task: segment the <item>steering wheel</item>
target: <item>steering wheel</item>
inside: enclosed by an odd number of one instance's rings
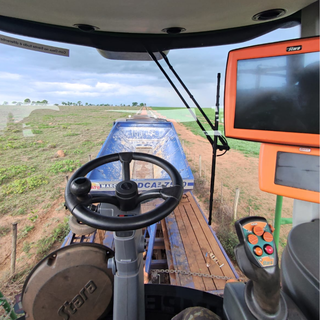
[[[68,181],[65,192],[65,202],[67,207],[74,216],[80,221],[95,228],[112,231],[124,231],[140,229],[160,221],[171,213],[179,203],[183,193],[183,181],[179,173],[175,167],[164,159],[149,154],[130,152],[111,154],[97,158],[89,162],[78,169]],[[169,175],[172,181],[172,186],[160,189],[155,189],[139,194],[137,185],[134,181],[130,180],[130,164],[132,160],[137,160],[149,162],[158,166],[165,170]],[[116,185],[115,196],[112,196],[100,191],[95,191],[90,194],[91,186],[91,181],[84,176],[99,166],[116,161],[120,161],[122,165],[122,180]],[[129,211],[135,209],[140,202],[157,198],[161,198],[165,200],[160,206],[148,212],[133,216],[113,217],[103,216],[91,210],[89,207],[92,203],[106,203],[115,205],[122,211]]]

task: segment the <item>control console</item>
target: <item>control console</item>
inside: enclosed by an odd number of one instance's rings
[[[278,259],[276,251],[272,233],[273,229],[267,222],[264,218],[258,217],[250,217],[237,221],[235,224],[236,231],[241,245],[243,245],[247,256],[250,261],[258,267],[269,267],[277,265]]]
[[[255,216],[241,219],[235,223],[236,230],[240,244],[234,249],[238,265],[243,273],[250,280],[246,283],[239,282],[233,283],[227,283],[224,292],[224,302],[223,307],[225,319],[230,320],[283,320],[287,319],[294,320],[304,320],[306,319],[294,302],[284,293],[280,289],[280,272],[277,251],[273,237],[273,227],[269,225],[265,218]]]
[[[276,248],[272,233],[271,227],[268,223],[265,218],[259,217],[248,217],[237,221],[235,225],[236,230],[240,243],[235,249],[236,258],[241,271],[250,279],[246,285],[245,290],[245,301],[252,314],[258,319],[270,319],[281,320],[287,318],[287,309],[285,301],[281,295],[280,290],[280,270],[278,264],[278,257]]]

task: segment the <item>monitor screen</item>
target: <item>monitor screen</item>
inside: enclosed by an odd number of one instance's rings
[[[233,50],[229,52],[226,73],[224,101],[224,124],[226,137],[262,142],[298,146],[319,147],[320,136],[319,123],[319,70],[320,66],[319,51],[320,44],[319,37],[311,37],[261,45]]]
[[[278,152],[277,157],[275,177],[275,184],[285,186],[318,192],[320,192],[319,169],[319,157],[314,155],[304,154],[298,154],[286,152]]]
[[[319,52],[310,52],[302,54],[261,58],[242,60],[238,60],[237,65],[237,76],[236,99],[234,128],[279,131],[319,134]]]

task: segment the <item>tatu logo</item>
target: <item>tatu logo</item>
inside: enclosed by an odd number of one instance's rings
[[[291,46],[286,48],[286,50],[287,52],[298,51],[302,50],[302,45],[298,45],[300,46]]]

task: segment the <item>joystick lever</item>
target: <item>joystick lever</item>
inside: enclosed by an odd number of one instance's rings
[[[237,221],[235,225],[240,244],[235,249],[235,253],[238,264],[241,270],[250,280],[246,285],[245,292],[245,302],[250,311],[257,319],[262,320],[272,319],[273,320],[282,320],[287,318],[287,310],[286,303],[280,291],[280,271],[278,263],[278,257],[276,248],[271,229],[266,220],[261,217],[248,217]]]

